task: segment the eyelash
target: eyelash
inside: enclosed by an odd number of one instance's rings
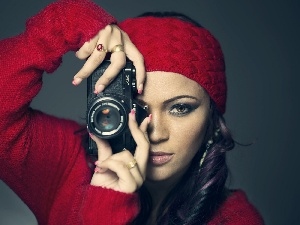
[[[170,114],[177,116],[184,116],[190,113],[191,112],[196,108],[191,105],[187,104],[176,104],[171,107]],[[174,110],[176,110],[176,112],[171,112]]]

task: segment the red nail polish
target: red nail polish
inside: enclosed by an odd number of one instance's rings
[[[99,173],[100,171],[100,170],[97,166],[94,170],[95,173]]]
[[[132,109],[131,112],[132,115],[135,115],[136,112],[135,109]]]
[[[140,84],[138,88],[138,94],[142,94],[143,90],[143,84]]]

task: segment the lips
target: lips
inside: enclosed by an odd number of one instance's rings
[[[173,153],[159,152],[150,152],[149,159],[149,161],[152,165],[159,166],[163,165],[167,163],[172,159],[174,154]]]

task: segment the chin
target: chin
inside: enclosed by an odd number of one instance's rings
[[[167,180],[170,176],[170,174],[168,174],[164,171],[159,171],[155,169],[153,170],[148,170],[146,178],[149,181],[160,181]]]
[[[178,180],[178,179],[182,174],[179,173],[174,171],[167,171],[166,169],[160,168],[154,168],[152,169],[148,169],[147,173],[146,180],[150,182],[168,182],[176,180]]]

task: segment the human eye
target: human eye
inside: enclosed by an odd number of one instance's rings
[[[169,112],[170,112],[170,114],[177,116],[183,116],[188,114],[194,110],[195,108],[195,107],[189,104],[181,103],[180,104],[176,104],[172,106]]]

